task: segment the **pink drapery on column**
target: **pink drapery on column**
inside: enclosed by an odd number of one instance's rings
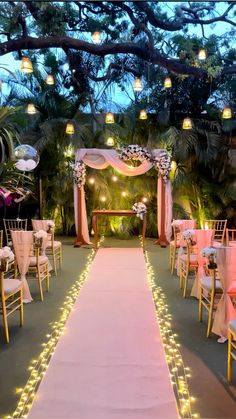
[[[213,230],[206,230],[198,229],[200,230],[195,230],[195,238],[197,250],[197,255],[198,269],[196,277],[195,277],[191,292],[191,296],[195,297],[199,299],[200,295],[200,278],[204,276],[205,276],[204,266],[206,262],[206,258],[201,256],[200,253],[203,248],[208,247],[212,245],[213,234]]]
[[[227,339],[228,331],[228,323],[232,320],[236,318],[236,312],[233,306],[231,299],[227,293],[235,280],[236,280],[236,248],[224,247],[219,247],[217,250],[216,260],[221,284],[223,291],[222,296],[217,306],[217,310],[216,311],[212,329],[212,332],[218,335],[223,338]]]
[[[21,274],[21,280],[23,284],[23,303],[29,303],[33,300],[31,295],[26,277],[27,272],[29,267],[30,257],[30,253],[32,249],[33,245],[33,231],[11,231],[11,234],[16,260],[20,274]]]
[[[105,169],[110,165],[123,175],[130,176],[136,176],[144,174],[152,168],[152,163],[146,160],[145,160],[137,167],[131,167],[121,160],[116,150],[98,149],[80,149],[76,151],[75,160],[78,161],[82,161],[88,166],[95,169]],[[172,189],[170,181],[168,180],[165,185],[165,234],[168,241],[170,240],[171,234],[172,204]],[[81,188],[82,196],[81,208],[82,218],[82,235],[85,242],[90,243],[88,229],[86,207],[84,192],[83,188]],[[74,204],[75,218],[76,232],[78,232],[78,201],[77,197],[78,189],[76,186],[74,189]],[[159,202],[159,193],[158,196],[158,231],[161,232],[161,226],[160,222],[161,218],[161,206]],[[154,157],[158,156],[163,150],[156,149],[151,151]],[[158,186],[160,182],[158,178]]]

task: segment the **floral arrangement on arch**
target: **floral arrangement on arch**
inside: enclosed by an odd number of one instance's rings
[[[141,162],[141,163],[145,160],[152,161],[152,157],[150,153],[144,148],[143,148],[138,145],[130,145],[126,147],[122,147],[120,151],[119,152],[119,158],[124,161]]]
[[[83,161],[76,161],[75,163],[71,163],[70,165],[72,169],[73,178],[75,185],[76,185],[80,188],[85,184],[86,178],[86,166]]]
[[[136,216],[140,218],[142,220],[143,220],[143,216],[146,212],[147,214],[147,208],[145,204],[141,202],[137,202],[139,203],[135,203],[132,207],[132,209],[135,213],[136,211]]]
[[[171,159],[169,155],[166,151],[161,151],[159,156],[156,156],[155,159],[154,164],[155,162],[155,166],[159,173],[162,177],[165,183],[169,179],[169,175],[171,170]]]

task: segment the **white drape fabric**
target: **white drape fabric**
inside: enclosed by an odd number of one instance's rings
[[[33,231],[11,231],[11,236],[17,264],[21,276],[21,280],[23,285],[23,303],[29,303],[33,300],[31,295],[26,277],[26,274],[29,268],[30,256],[33,244]]]
[[[145,160],[137,167],[131,167],[119,158],[119,156],[116,150],[100,149],[77,149],[75,157],[75,161],[83,161],[88,166],[95,169],[104,169],[111,166],[120,173],[126,176],[136,176],[144,174],[152,168],[152,163],[146,160]],[[169,179],[165,185],[165,232],[167,240],[169,241],[171,237],[172,202],[172,188],[171,183]],[[81,190],[82,192],[82,233],[85,241],[89,243],[90,242],[89,238],[84,190],[82,186]],[[78,191],[78,187],[74,187],[74,205],[75,217],[76,233],[78,230],[78,199],[77,195]],[[158,194],[158,231],[160,232],[161,225],[160,221],[161,219],[161,200],[159,192]],[[151,154],[156,158],[163,150],[161,149],[154,149]],[[161,179],[159,176],[158,181],[158,189],[160,192]]]
[[[233,306],[232,302],[228,294],[229,290],[236,278],[236,248],[230,247],[219,247],[217,250],[216,260],[221,284],[223,292],[222,296],[217,306],[214,320],[212,328],[212,332],[219,336],[227,339],[228,335],[228,325],[230,321],[236,318],[236,311]]]

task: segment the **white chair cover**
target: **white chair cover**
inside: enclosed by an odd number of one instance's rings
[[[236,311],[233,306],[232,302],[228,294],[227,294],[234,281],[236,280],[236,248],[232,247],[219,247],[217,250],[216,260],[221,284],[223,292],[222,296],[217,306],[217,307],[213,324],[212,331],[216,334],[223,338],[227,339],[228,331],[228,323],[232,320],[236,318]]]
[[[28,270],[29,266],[30,254],[33,244],[33,231],[11,231],[11,234],[16,260],[21,277],[20,278],[22,282],[23,286],[23,303],[29,303],[33,300],[29,288],[28,283],[26,279],[26,274]]]

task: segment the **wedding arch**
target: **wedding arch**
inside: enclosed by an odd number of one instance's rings
[[[84,188],[86,177],[86,166],[96,169],[104,169],[111,166],[123,175],[130,176],[136,176],[144,174],[154,166],[156,168],[158,177],[157,186],[157,225],[159,238],[156,242],[162,246],[166,246],[169,243],[171,235],[172,205],[172,187],[169,179],[169,175],[171,167],[171,160],[165,149],[153,149],[149,151],[136,145],[130,145],[118,151],[113,149],[78,149],[75,154],[75,162],[72,166],[73,170],[74,184],[74,201],[75,221],[77,237],[74,246],[79,247],[90,242],[88,227],[86,206]],[[126,160],[139,160],[140,164],[136,167],[127,165]]]

